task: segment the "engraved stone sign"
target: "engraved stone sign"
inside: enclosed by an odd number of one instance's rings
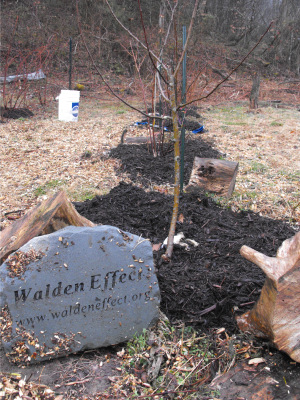
[[[111,345],[126,341],[150,326],[157,320],[160,297],[157,279],[154,271],[152,249],[150,241],[110,226],[80,227],[69,226],[54,233],[34,238],[16,252],[10,255],[0,268],[0,323],[2,343],[10,361],[20,363],[30,363],[66,355],[77,351]]]

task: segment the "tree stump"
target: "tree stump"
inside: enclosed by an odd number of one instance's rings
[[[257,109],[258,107],[258,100],[260,88],[260,77],[259,73],[255,73],[252,79],[252,87],[250,95],[250,109]]]
[[[261,268],[266,275],[266,280],[261,292],[260,297],[253,309],[240,316],[236,317],[239,328],[243,331],[247,331],[252,333],[256,336],[270,339],[279,350],[286,352],[294,361],[300,362],[300,232],[293,237],[283,242],[277,253],[277,257],[269,257],[246,246],[243,246],[240,251],[241,255]]]
[[[216,193],[219,195],[230,197],[234,189],[238,168],[238,163],[234,162],[216,159],[204,158],[195,157],[191,176],[188,184],[184,190],[191,192],[192,191],[203,190]]]
[[[96,225],[76,212],[76,209],[67,197],[66,193],[61,191],[29,211],[25,215],[3,230],[0,234],[0,266],[5,260],[9,254],[17,250],[35,236],[38,236],[54,232],[69,225],[80,226],[92,226]]]

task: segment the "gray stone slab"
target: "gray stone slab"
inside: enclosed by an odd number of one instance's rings
[[[81,227],[70,226],[51,234],[35,238],[10,256],[0,268],[0,302],[1,318],[0,322],[2,342],[7,356],[12,362],[29,363],[62,356],[84,350],[111,345],[126,341],[155,323],[158,318],[160,296],[157,278],[154,271],[152,247],[149,241],[111,226]]]

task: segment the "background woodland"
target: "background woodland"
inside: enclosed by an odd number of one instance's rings
[[[82,35],[83,33],[96,63],[103,71],[132,77],[135,73],[134,55],[143,79],[153,75],[152,65],[144,50],[137,45],[120,26],[110,12],[105,1],[79,0],[78,6],[82,31],[78,29],[78,19],[75,0],[51,0],[37,1],[27,0],[17,1],[1,0],[1,75],[30,72],[41,67],[46,74],[66,74],[69,67],[69,37],[73,39],[73,73],[88,80],[88,75],[93,69],[83,44]],[[298,0],[202,0],[198,8],[188,52],[188,63],[193,71],[202,71],[207,77],[214,68],[222,75],[222,70],[231,70],[246,52],[251,49],[270,23],[274,22],[263,42],[242,67],[248,73],[259,71],[266,76],[300,74],[300,9]],[[163,26],[159,16],[168,17],[168,0],[141,1],[144,21],[150,46],[155,52],[159,47],[159,36],[164,37]],[[119,0],[111,0],[110,3],[120,21],[136,36],[143,37],[142,26],[140,22],[140,12],[137,1]],[[187,0],[178,2],[176,21],[174,25],[173,42],[168,44],[167,55],[176,64],[177,52],[180,47],[182,26],[188,25],[195,1]]]

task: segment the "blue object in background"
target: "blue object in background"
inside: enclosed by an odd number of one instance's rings
[[[134,125],[146,125],[149,123],[146,121],[143,121],[139,122],[135,122]]]
[[[192,133],[196,134],[199,133],[203,132],[204,130],[204,126],[203,125],[198,128],[192,131]]]
[[[74,117],[78,117],[79,107],[79,102],[75,102],[77,103],[72,103],[72,114]]]
[[[158,125],[154,125],[154,128],[160,129],[160,126]],[[164,131],[168,131],[168,128],[164,127],[163,129]],[[151,123],[150,126],[153,126]]]
[[[148,125],[148,122],[146,121],[141,121],[139,122],[135,122],[134,124],[135,126]],[[154,125],[154,129],[155,128],[159,129],[160,128],[159,125]],[[168,131],[168,128],[164,127],[164,131]],[[151,123],[150,126],[153,126]]]

